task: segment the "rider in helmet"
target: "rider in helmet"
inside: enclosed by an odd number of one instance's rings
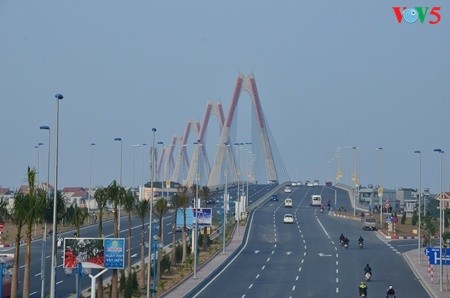
[[[361,297],[364,293],[364,296],[367,296],[367,287],[363,281],[362,280],[359,286],[358,285],[359,294]]]
[[[392,285],[390,285],[387,290],[386,294],[386,298],[389,298],[389,296],[393,297],[392,296],[395,298],[395,291]]]
[[[365,266],[364,271],[366,273],[370,273],[372,276],[372,268],[368,265],[370,264],[366,264],[366,268]]]
[[[359,243],[363,244],[364,242],[364,240],[362,236],[360,236],[358,240],[358,244]]]
[[[342,243],[345,238],[344,234],[342,232],[341,235],[339,237],[340,242]]]

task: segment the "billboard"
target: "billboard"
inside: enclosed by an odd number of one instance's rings
[[[81,263],[83,268],[104,269],[124,269],[125,249],[125,238],[64,238],[64,255],[63,268],[76,268],[77,264]]]
[[[196,223],[196,218],[199,226],[211,226],[212,224],[212,208],[193,208],[193,223]]]

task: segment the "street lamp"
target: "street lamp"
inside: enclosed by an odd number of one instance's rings
[[[378,188],[378,193],[380,208],[380,228],[382,225],[383,205],[383,153],[383,148],[381,147],[377,147],[379,148],[375,148],[375,150],[380,152],[380,184]]]
[[[40,163],[39,158],[39,147],[45,145],[41,142],[39,143],[34,147],[36,150],[36,156],[37,158],[36,163],[36,167],[37,177],[36,184],[39,184],[39,167]]]
[[[418,247],[419,261],[419,265],[422,259],[421,246],[421,206],[422,188],[421,190],[422,181],[421,183],[422,177],[422,154],[420,150],[418,150],[414,151],[415,154],[419,154],[419,184],[418,203],[418,208],[419,218],[418,227],[419,225],[418,232]]]
[[[59,102],[63,99],[63,95],[59,94],[55,95],[57,105],[56,118],[56,140],[55,163],[55,181],[54,190],[53,213],[52,238],[52,247],[51,270],[51,275],[50,294],[50,298],[55,298],[56,273],[56,245],[57,223],[57,200],[58,178],[58,160],[59,126]]]
[[[95,143],[91,143],[90,146],[90,158],[89,175],[89,183],[88,200],[88,214],[90,214],[91,193],[92,183],[92,160],[93,150],[93,146],[95,146]]]
[[[114,141],[116,141],[120,142],[120,168],[119,183],[122,188],[122,173],[123,155],[123,147],[122,145],[123,143],[121,138],[115,138]],[[120,237],[121,225],[121,204],[119,204],[118,217],[118,234]]]
[[[46,247],[47,227],[47,223],[48,222],[44,221],[44,231],[42,243],[41,264],[41,298],[44,298],[45,294],[44,292],[45,288],[45,253]],[[46,193],[46,199],[50,199],[49,186],[50,164],[50,130],[49,126],[40,126],[39,129],[46,130],[48,130],[48,151],[47,170],[47,174],[46,189],[45,187]]]
[[[135,166],[136,160],[135,155],[136,157],[136,151],[135,149],[141,146],[139,145],[141,144],[136,144],[132,146],[133,148],[133,173],[132,178],[133,176],[133,182],[132,187],[135,188]]]
[[[152,140],[151,155],[150,153],[151,159],[152,172],[151,175],[151,194],[149,200],[149,234],[149,242],[148,261],[149,259],[148,266],[147,287],[147,298],[151,297],[150,296],[150,284],[151,262],[151,258],[152,236],[152,229],[151,224],[152,226],[153,212],[153,201],[154,195],[153,191],[154,175],[155,171],[154,170],[154,158],[155,138],[156,128],[152,128]],[[156,277],[154,277],[154,282],[156,281]],[[156,266],[156,264],[153,265]]]
[[[200,208],[199,199],[199,175],[198,171],[199,165],[199,159],[197,158],[196,180],[196,184],[195,203],[194,205],[195,209],[195,227],[194,240],[193,238],[194,244],[194,273],[193,278],[197,280],[197,270],[198,262],[197,258],[198,248],[198,220]],[[203,145],[200,144],[200,140],[196,140],[198,141],[193,143],[198,146],[197,147],[197,152],[199,155],[199,147]],[[197,157],[199,156],[198,154]]]
[[[140,200],[143,200],[144,184],[143,180],[144,174],[144,147],[148,144],[144,143],[143,142],[141,149],[141,185],[140,196]]]
[[[440,183],[439,204],[439,248],[440,260],[439,269],[440,279],[439,277],[440,283],[440,290],[442,293],[443,289],[443,280],[442,282],[443,276],[442,251],[443,243],[442,245],[443,223],[443,211],[442,213],[443,207],[443,174],[444,176],[443,169],[443,163],[444,151],[440,149],[434,149],[434,152],[438,152],[440,155]]]

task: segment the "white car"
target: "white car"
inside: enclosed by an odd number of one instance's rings
[[[284,206],[287,207],[293,208],[292,207],[292,199],[290,198],[286,198],[284,202]]]
[[[285,214],[284,217],[284,223],[294,223],[294,218],[292,214]]]
[[[286,186],[284,190],[285,193],[291,193],[292,191],[292,189],[290,187]]]

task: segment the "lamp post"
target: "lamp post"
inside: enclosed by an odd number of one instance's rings
[[[52,248],[51,269],[51,273],[50,294],[50,298],[55,298],[56,273],[56,245],[57,223],[57,200],[58,178],[58,160],[59,124],[59,102],[63,99],[63,95],[59,94],[55,95],[57,105],[56,118],[56,134],[55,169],[55,181],[54,190],[53,213],[52,238]]]
[[[226,153],[225,151],[226,156],[225,161],[225,169],[224,174],[225,182],[224,193],[223,212],[223,252],[221,253],[225,254],[226,252],[226,235],[227,215],[227,207],[228,197],[227,180],[228,152],[230,144],[224,143],[226,144],[222,144],[225,146]]]
[[[379,147],[375,148],[375,150],[380,152],[380,184],[378,189],[378,193],[380,208],[380,228],[382,225],[383,205],[383,153],[383,149],[382,147]]]
[[[136,144],[132,146],[133,148],[133,173],[132,178],[133,176],[133,182],[132,186],[134,189],[136,185],[135,184],[135,172],[136,156],[136,148],[140,147],[140,144]]]
[[[149,249],[148,256],[149,260],[148,265],[147,288],[147,298],[151,297],[150,296],[150,283],[151,263],[151,258],[152,236],[152,229],[151,224],[152,226],[153,212],[153,200],[154,194],[153,194],[154,172],[155,174],[154,167],[154,158],[155,138],[156,128],[152,128],[152,140],[151,155],[150,153],[151,159],[151,194],[149,200]],[[155,277],[154,282],[154,284],[156,279]],[[156,267],[156,262],[155,265]]]
[[[120,142],[120,166],[119,183],[122,188],[122,174],[123,156],[123,143],[121,138],[115,138],[114,141],[116,141]],[[118,217],[118,234],[120,237],[121,225],[121,204],[119,204]]]
[[[92,164],[93,148],[95,145],[95,143],[91,143],[90,146],[90,157],[89,174],[89,183],[88,200],[88,204],[87,202],[88,208],[88,214],[90,214],[91,195],[92,181]]]
[[[162,181],[161,182],[161,189],[163,189],[163,180],[165,179],[165,175],[162,174],[161,171],[162,164],[163,160],[162,161],[163,157],[164,147],[164,142],[160,141],[156,143],[159,145],[161,145],[161,149],[160,160],[158,168],[158,180]]]
[[[141,149],[141,185],[140,196],[140,200],[143,200],[144,184],[144,179],[143,181],[144,173],[144,147],[148,144],[144,143],[143,142]]]
[[[419,264],[420,264],[422,260],[421,245],[421,206],[422,188],[421,190],[422,181],[421,183],[422,177],[422,154],[420,150],[418,150],[414,151],[415,154],[419,154],[419,184],[418,203],[418,210],[419,216],[418,221],[419,219],[418,226],[419,226],[418,231],[418,248],[419,260]]]
[[[439,204],[439,249],[440,259],[439,270],[440,290],[442,293],[443,289],[443,280],[442,282],[443,277],[442,250],[443,245],[442,241],[443,227],[443,222],[442,218],[443,212],[443,203],[442,205],[443,197],[443,164],[444,151],[440,149],[434,149],[434,152],[438,152],[440,155],[440,183]]]
[[[47,223],[48,222],[44,221],[44,231],[42,243],[41,264],[41,298],[45,298],[45,257],[46,243],[47,233]],[[48,150],[47,171],[47,177],[46,186],[45,191],[46,189],[47,198],[45,199],[50,199],[49,186],[50,164],[50,130],[49,126],[40,126],[39,129],[46,130],[48,130]]]
[[[197,270],[198,262],[197,258],[198,248],[198,221],[200,205],[199,202],[199,175],[198,171],[199,165],[199,158],[198,160],[200,145],[201,147],[200,140],[196,140],[198,141],[193,143],[197,146],[197,159],[196,180],[196,185],[195,202],[194,206],[195,210],[195,229],[193,242],[194,250],[194,273],[193,278],[197,280]]]
[[[34,147],[36,150],[36,156],[37,158],[36,163],[37,179],[36,184],[39,184],[39,167],[40,163],[39,158],[39,147],[45,145],[41,142],[39,143]]]

